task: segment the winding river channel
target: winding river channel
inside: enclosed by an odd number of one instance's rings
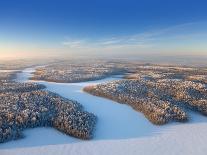
[[[142,113],[137,112],[130,107],[126,105],[117,103],[113,101],[103,98],[94,96],[86,93],[81,90],[85,87],[89,85],[107,82],[121,79],[121,76],[114,76],[100,80],[92,81],[88,82],[72,83],[60,83],[40,81],[33,81],[29,80],[29,79],[36,68],[28,68],[17,74],[16,82],[34,82],[39,83],[45,85],[47,90],[57,93],[62,96],[69,99],[75,100],[82,104],[86,111],[94,113],[98,118],[98,120],[93,140],[97,140],[128,139],[133,138],[144,137],[154,135],[165,132],[165,130],[172,126],[172,124],[180,124],[178,123],[171,123],[170,125],[160,126],[156,126],[151,123],[144,117]],[[42,128],[28,129],[24,131],[25,138],[19,140],[13,141],[0,145],[0,148],[10,148],[29,147],[47,145],[64,144],[78,142],[85,142],[85,141],[68,136],[52,128],[40,127]]]

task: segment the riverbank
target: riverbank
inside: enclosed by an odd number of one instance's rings
[[[143,155],[141,154],[148,155],[158,155],[162,154],[175,155],[205,155],[207,151],[206,143],[207,141],[206,128],[207,130],[206,122],[197,122],[199,123],[191,124],[179,125],[175,125],[168,130],[163,133],[158,134],[155,136],[150,136],[138,138],[121,140],[105,140],[85,142],[74,143],[70,144],[58,145],[54,145],[34,147],[4,150],[0,150],[1,155],[29,155],[27,154],[34,155],[66,155],[70,154],[75,155],[87,155],[85,154],[92,155],[117,155],[115,154],[124,155],[134,155],[138,154]]]
[[[90,154],[111,155],[118,154],[122,155],[127,154],[131,155],[138,154],[144,154],[149,155],[153,154],[157,155],[164,154],[179,154],[177,155],[190,154],[205,155],[206,151],[207,151],[205,145],[207,141],[207,137],[205,133],[207,129],[207,121],[206,117],[194,113],[190,113],[190,118],[189,123],[182,124],[180,123],[171,123],[164,126],[156,126],[151,123],[140,113],[135,111],[130,107],[104,98],[93,96],[82,91],[85,86],[98,84],[121,79],[121,78],[117,76],[95,81],[76,83],[59,83],[39,81],[38,84],[44,84],[50,91],[55,92],[64,97],[75,100],[81,103],[86,111],[93,113],[99,118],[93,140],[89,141],[84,141],[70,137],[50,128],[38,128],[25,131],[27,138],[10,142],[0,145],[0,154],[3,155],[28,155],[26,154],[35,155],[35,154],[42,155],[65,155],[69,154],[80,155]],[[34,70],[28,69],[18,76],[18,80],[27,82],[29,77]]]
[[[34,81],[28,80],[31,75],[34,71],[34,67],[32,70],[31,68],[25,70],[17,75],[17,80],[15,81],[22,82],[37,82],[38,84],[42,84],[46,86],[46,90],[57,93],[62,96],[70,99],[75,100],[82,104],[85,110],[91,113],[94,113],[98,118],[98,120],[93,140],[98,140],[109,139],[107,140],[116,139],[125,139],[146,136],[155,134],[155,133],[162,128],[153,125],[148,121],[144,117],[142,114],[135,111],[130,107],[125,105],[121,105],[115,102],[102,98],[93,96],[82,91],[85,86],[93,84],[103,83],[116,80],[123,78],[119,76],[115,76],[108,78],[100,80],[87,82],[75,83],[59,83],[39,81]],[[37,143],[33,143],[30,138],[23,139],[13,142],[9,142],[0,146],[0,148],[15,148],[29,146],[27,147],[36,146],[41,146],[41,144],[44,143],[44,145],[59,144],[72,143],[81,141],[67,136],[61,140],[59,137],[59,134],[55,133],[58,132],[53,130],[55,136],[48,140],[49,139],[44,136],[48,135],[50,138],[51,130],[47,129],[50,134],[45,133],[45,135],[41,138],[42,143]],[[34,129],[29,131],[29,135],[35,135],[36,129]],[[56,139],[60,139],[57,142]]]
[[[63,133],[70,136],[76,137],[82,139],[90,139],[93,137],[93,133],[97,119],[96,116],[91,113],[86,112],[81,104],[75,101],[64,98],[55,93],[49,91],[43,90],[47,87],[43,86],[45,85],[29,82],[22,83],[8,80],[2,80],[0,83],[0,143],[5,143],[9,141],[25,138],[23,132],[26,129],[34,128],[39,127],[49,127],[54,128]]]

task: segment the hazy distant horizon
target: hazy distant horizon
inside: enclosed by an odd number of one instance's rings
[[[21,0],[17,1],[8,1],[1,2],[0,7],[0,59],[16,59],[61,58],[97,57],[107,58],[137,58],[142,57],[148,59],[153,59],[153,57],[186,57],[193,56],[202,58],[207,56],[207,19],[206,2],[201,0],[196,1],[192,0],[173,0],[175,1],[165,0],[154,1],[152,0],[118,0],[109,0],[101,1],[93,0],[89,2],[80,0],[74,1],[58,0],[46,0],[42,1],[38,0],[32,1]]]
[[[189,66],[202,67],[206,67],[207,65],[207,56],[194,56],[190,55],[182,56],[177,56],[173,55],[169,56],[163,56],[157,55],[150,56],[142,55],[140,56],[117,57],[111,56],[112,57],[108,56],[85,56],[65,57],[66,56],[53,57],[47,56],[49,57],[44,57],[38,58],[34,57],[26,58],[10,58],[2,59],[0,58],[1,63],[0,64],[15,62],[28,62],[32,63],[37,64],[40,62],[42,63],[43,62],[48,63],[46,62],[61,61],[66,61],[70,62],[70,60],[74,60],[77,62],[83,61],[81,62],[88,61],[98,60],[113,61],[121,61],[143,63],[155,64],[164,65],[175,65],[182,66],[184,65]]]

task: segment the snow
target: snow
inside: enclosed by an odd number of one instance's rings
[[[0,153],[2,155],[34,155],[38,154],[39,155],[66,155],[70,154],[77,155],[84,155],[88,154],[93,155],[124,155],[135,155],[139,154],[150,155],[162,155],[160,154],[175,155],[205,155],[207,150],[206,144],[207,138],[206,131],[207,127],[206,123],[191,124],[179,125],[172,126],[170,130],[158,135],[132,139],[122,140],[109,140],[95,141],[76,143],[60,145],[28,148],[15,149],[7,150],[2,150]]]
[[[24,132],[25,138],[18,140],[2,144],[0,144],[0,155],[25,155],[30,154],[59,155],[70,154],[77,155],[75,154],[106,155],[114,155],[118,154],[120,155],[146,154],[144,155],[153,154],[179,154],[177,155],[186,154],[192,154],[201,155],[206,154],[207,148],[205,145],[207,141],[207,118],[195,113],[191,113],[192,120],[188,123],[172,123],[162,126],[157,126],[150,123],[141,113],[137,112],[127,105],[120,104],[104,98],[93,96],[82,91],[83,87],[91,84],[95,84],[119,79],[121,78],[116,76],[100,80],[87,82],[66,84],[62,83],[44,82],[45,81],[37,82],[47,86],[47,89],[70,99],[76,100],[82,104],[86,110],[95,114],[98,118],[98,122],[93,140],[89,141],[84,141],[63,134],[52,128],[41,128],[29,129]],[[34,70],[32,69],[27,69],[22,74],[18,74],[17,81],[25,82]]]

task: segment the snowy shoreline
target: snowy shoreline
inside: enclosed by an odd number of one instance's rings
[[[63,134],[51,128],[41,128],[29,129],[24,132],[26,138],[10,142],[4,144],[0,144],[0,155],[19,154],[23,155],[26,154],[56,154],[89,154],[157,154],[196,154],[201,155],[206,153],[205,143],[207,142],[207,136],[205,132],[207,129],[207,118],[196,113],[192,113],[192,120],[188,123],[170,123],[169,125],[161,126],[156,126],[152,124],[140,113],[135,111],[127,105],[120,104],[104,98],[93,96],[82,91],[83,87],[91,84],[95,84],[120,79],[119,77],[112,77],[101,80],[77,83],[59,83],[39,81],[36,83],[44,84],[49,91],[55,92],[64,97],[80,102],[84,107],[84,109],[97,115],[99,121],[95,133],[94,139],[90,141],[83,141]],[[27,82],[34,69],[27,69],[17,75],[18,82]]]
[[[115,154],[124,155],[136,155],[134,154],[155,155],[165,154],[172,155],[182,155],[186,154],[191,155],[205,155],[207,150],[205,143],[207,141],[206,128],[206,123],[201,123],[199,124],[187,124],[184,126],[178,126],[176,125],[166,132],[165,133],[154,136],[145,137],[132,139],[122,140],[105,140],[85,142],[75,143],[71,144],[57,145],[52,145],[36,147],[2,150],[0,151],[1,155],[34,155],[65,155],[71,154],[76,155],[84,155],[88,154],[93,155],[117,155]],[[190,130],[186,130],[187,127]]]

